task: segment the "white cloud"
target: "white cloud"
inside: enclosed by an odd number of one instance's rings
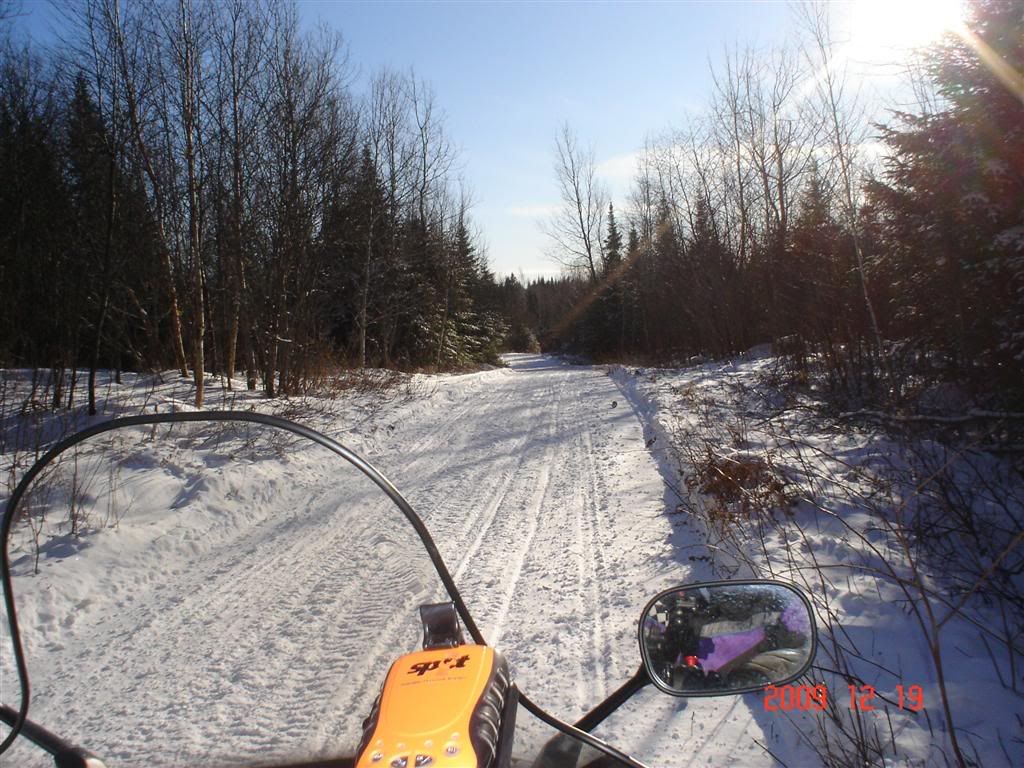
[[[638,161],[642,153],[640,150],[624,154],[614,156],[597,164],[595,169],[596,175],[607,183],[615,186],[631,184],[636,174]]]
[[[532,204],[534,205],[513,206],[506,209],[507,214],[515,217],[524,218],[535,218],[548,217],[559,211],[562,207],[558,204]]]

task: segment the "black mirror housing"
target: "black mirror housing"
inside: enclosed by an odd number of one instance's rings
[[[641,616],[638,633],[643,663],[654,685],[665,693],[677,696],[716,696],[758,691],[769,685],[782,685],[801,677],[813,663],[817,642],[812,606],[807,597],[794,586],[783,582],[766,580],[708,582],[678,586],[660,593],[648,602]]]

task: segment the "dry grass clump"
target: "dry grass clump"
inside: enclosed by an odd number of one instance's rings
[[[946,443],[929,419],[876,418],[891,429],[853,425],[847,415],[833,416],[808,397],[762,376],[736,376],[729,382],[699,379],[670,389],[678,399],[671,442],[682,480],[680,509],[705,531],[718,575],[782,578],[802,585],[816,607],[820,652],[810,680],[840,692],[870,684],[878,697],[876,711],[860,711],[838,696],[825,712],[813,713],[817,732],[807,740],[824,765],[840,767],[936,764],[965,767],[990,762],[993,754],[1006,755],[1008,764],[1018,764],[1022,741],[1000,730],[974,734],[975,704],[961,692],[983,678],[996,699],[1006,691],[1019,693],[1024,659],[1024,492],[1020,463],[1004,456],[1006,443],[996,431],[1011,420],[997,418],[983,434],[959,432],[959,442]],[[921,652],[879,666],[878,648],[887,647],[886,635],[863,631],[861,618],[877,614],[899,626],[899,637]],[[928,706],[919,715],[902,710],[894,698],[896,685],[926,681]],[[926,718],[931,739],[925,750],[904,733],[912,719]],[[982,648],[985,655],[964,656],[960,645]],[[963,420],[942,416],[940,426]],[[1003,452],[984,449],[994,443],[1004,447]]]
[[[740,454],[728,456],[717,455],[709,444],[705,444],[702,458],[691,463],[692,472],[687,476],[686,484],[691,491],[696,490],[705,496],[705,513],[717,524],[732,524],[748,519],[753,515],[767,509],[788,509],[793,500],[787,495],[784,479],[773,467],[766,458],[758,455]]]

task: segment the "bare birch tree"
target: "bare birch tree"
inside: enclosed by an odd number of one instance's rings
[[[174,87],[174,124],[163,127],[167,136],[180,136],[180,157],[185,173],[184,185],[185,196],[181,218],[187,230],[182,261],[191,286],[192,360],[196,407],[202,407],[205,393],[205,355],[206,311],[200,201],[200,183],[201,119],[200,92],[203,75],[202,69],[203,55],[201,36],[204,31],[201,27],[205,20],[199,18],[196,0],[177,0],[173,16],[162,14],[168,57],[166,78]]]
[[[266,15],[260,3],[232,0],[221,7],[220,18],[213,28],[213,43],[217,93],[215,120],[218,146],[229,178],[225,186],[229,191],[225,214],[228,219],[221,245],[221,266],[226,275],[228,292],[224,371],[229,389],[236,369],[240,340],[248,388],[255,388],[256,362],[253,348],[252,307],[242,299],[248,295],[249,253],[252,247],[250,191],[252,184],[251,179],[256,152],[255,144],[263,101],[257,91],[262,68],[261,63],[268,43]]]
[[[396,218],[399,211],[411,197],[415,182],[415,166],[416,154],[408,131],[411,109],[409,91],[400,75],[383,69],[373,77],[364,111],[364,153],[361,188],[364,242],[360,244],[361,266],[354,276],[357,286],[356,328],[359,366],[366,367],[369,327],[383,319],[373,308],[381,291],[380,279],[384,261],[392,257],[397,249],[394,227],[385,225]],[[382,186],[384,194],[379,199],[376,193],[378,181]]]
[[[568,123],[562,126],[555,145],[556,156],[554,169],[561,199],[561,208],[548,222],[545,231],[553,242],[552,256],[570,269],[584,271],[592,283],[598,283],[601,260],[603,217],[608,205],[608,195],[596,176],[594,151],[582,149]]]
[[[173,200],[169,199],[167,178],[154,143],[154,107],[151,94],[163,86],[160,66],[157,58],[162,47],[151,25],[154,13],[151,7],[134,9],[134,14],[122,15],[119,0],[91,0],[87,12],[95,14],[98,29],[105,38],[103,44],[112,47],[118,77],[121,82],[125,108],[135,149],[146,177],[159,239],[160,257],[168,299],[172,342],[176,366],[183,378],[188,376],[177,284],[177,277],[172,255],[173,232],[171,228]]]
[[[866,136],[865,127],[860,119],[856,96],[847,92],[848,84],[833,40],[829,6],[819,3],[804,3],[798,7],[798,17],[809,38],[803,52],[811,70],[819,114],[827,141],[830,159],[838,173],[842,219],[853,244],[864,303],[870,323],[876,354],[881,356],[884,352],[881,332],[868,284],[859,218],[860,211],[859,194],[860,186],[857,179],[857,153]]]

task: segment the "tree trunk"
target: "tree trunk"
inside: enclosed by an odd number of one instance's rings
[[[179,0],[179,9],[182,39],[180,66],[182,110],[182,126],[185,142],[184,149],[187,183],[189,234],[189,259],[192,271],[193,315],[193,374],[195,386],[195,407],[202,408],[204,399],[205,368],[204,349],[205,325],[205,309],[200,231],[200,219],[195,151],[197,94],[195,89],[196,79],[196,42],[191,24],[189,0]]]
[[[103,295],[99,317],[97,321],[88,381],[88,412],[90,416],[96,415],[95,381],[101,348],[104,324],[109,309],[114,225],[116,213],[115,173],[116,169],[115,157],[111,151],[108,158],[108,201],[104,251],[101,280],[103,287]]]
[[[359,318],[359,368],[363,370],[366,366],[366,342],[368,319],[368,305],[370,286],[374,214],[371,208],[363,272],[363,278],[360,297]]]
[[[127,110],[135,145],[138,150],[144,171],[151,185],[160,245],[160,258],[168,295],[172,337],[172,345],[175,357],[175,364],[182,377],[188,376],[181,324],[180,311],[165,222],[166,210],[160,179],[153,164],[142,128],[135,82],[128,64],[127,46],[118,14],[119,5],[115,3],[110,6],[109,20],[116,52],[118,69],[124,85]]]

